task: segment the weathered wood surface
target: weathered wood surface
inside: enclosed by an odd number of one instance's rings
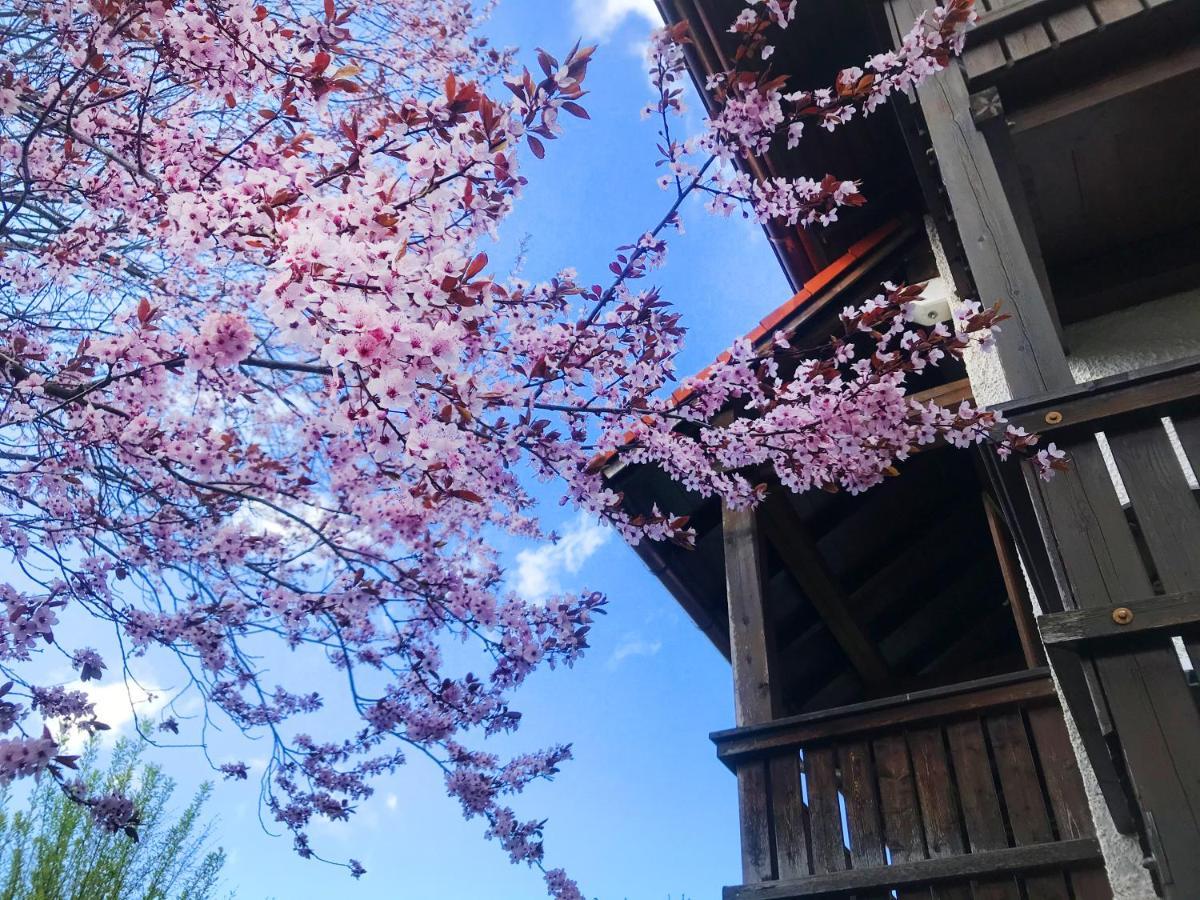
[[[1120,417],[1134,415],[1143,424],[1157,412],[1165,415],[1171,404],[1200,395],[1200,356],[1095,380],[1056,391],[1028,396],[998,406],[1012,424],[1041,433],[1055,433],[1055,441],[1063,434],[1107,427],[1119,422]]]
[[[1038,778],[1033,755],[1020,712],[988,716],[986,724],[1014,839],[1018,846],[1040,844],[1054,840],[1046,803]],[[1068,892],[1064,876],[1060,872],[1026,878],[1025,887],[1030,900],[1067,900]]]
[[[806,749],[804,756],[804,767],[807,781],[809,804],[813,870],[817,874],[841,871],[847,868],[846,852],[841,823],[841,814],[838,799],[835,747],[819,746]]]
[[[878,791],[874,763],[869,745],[864,741],[855,741],[840,746],[839,758],[845,800],[851,859],[854,869],[886,865],[881,817],[877,797]]]
[[[711,735],[721,759],[731,765],[741,758],[775,753],[787,749],[797,749],[813,741],[862,736],[903,727],[975,714],[989,709],[1031,703],[1055,704],[1057,698],[1046,670],[1029,670],[971,682],[780,719],[765,725],[727,730]]]
[[[1044,642],[1048,645],[1076,643],[1084,641],[1126,637],[1130,635],[1157,632],[1172,634],[1196,631],[1200,626],[1200,589],[1124,602],[1119,608],[1127,609],[1134,615],[1127,625],[1118,624],[1113,617],[1114,610],[1107,608],[1073,610],[1039,616],[1038,625]]]
[[[950,771],[944,744],[943,731],[941,726],[911,730],[907,736],[923,826],[927,853],[930,859],[961,857],[966,851],[962,838],[963,831],[957,808],[957,788]],[[934,900],[972,900],[969,884],[951,884],[933,887]]]
[[[813,870],[809,860],[808,847],[808,810],[803,798],[798,753],[792,752],[770,758],[769,773],[771,789],[771,801],[776,849],[777,874],[780,879],[789,879],[811,874]]]
[[[946,729],[951,758],[958,782],[964,822],[971,853],[1003,849],[1009,846],[1000,800],[992,774],[986,741],[980,720],[972,719],[951,724]],[[971,884],[975,900],[1020,900],[1020,890],[1014,877],[1006,877],[977,880]]]
[[[972,119],[968,88],[957,68],[926,82],[917,92],[925,119],[928,134],[979,297],[985,305],[1002,299],[1011,318],[998,338],[997,348],[1011,390],[1019,397],[1069,385],[1074,383],[1058,343],[1055,324],[1029,247],[1023,238],[1014,205],[1026,202],[1020,193],[1007,191],[987,141]],[[903,34],[925,6],[924,0],[891,0],[890,9],[896,33]]]
[[[886,845],[891,853],[892,867],[925,860],[927,855],[920,819],[914,778],[907,743],[901,733],[876,739],[873,743],[881,805],[881,814]],[[898,900],[917,900],[922,897],[922,890],[902,890],[898,890]],[[927,900],[930,891],[926,888],[923,893]]]
[[[735,720],[740,726],[771,721],[775,711],[775,689],[771,677],[773,650],[764,601],[762,552],[754,509],[723,510],[723,531],[731,658],[734,689]]]
[[[887,868],[856,870],[795,880],[760,883],[724,888],[723,900],[790,900],[803,897],[844,897],[872,888],[884,888],[903,889],[965,880],[999,872],[1018,874],[1080,866],[1093,866],[1102,860],[1098,842],[1093,837],[1032,846],[1016,847],[940,859],[929,859],[896,864]]]
[[[748,882],[764,881],[775,877],[772,858],[768,798],[767,768],[764,761],[755,760],[740,765],[737,770],[738,800],[739,805],[741,850],[743,878]]]

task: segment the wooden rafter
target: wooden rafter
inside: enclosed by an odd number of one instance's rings
[[[888,665],[853,614],[849,599],[834,578],[818,548],[805,530],[783,495],[779,495],[768,500],[761,506],[759,516],[764,535],[776,549],[786,569],[800,587],[866,685],[876,687],[885,683],[891,675]]]

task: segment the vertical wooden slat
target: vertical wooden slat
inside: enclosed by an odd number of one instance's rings
[[[750,884],[775,878],[772,864],[770,842],[770,813],[768,808],[767,764],[759,759],[738,765],[737,773],[743,882]]]
[[[1050,819],[1020,712],[993,714],[987,718],[987,726],[1013,835],[1017,845],[1038,844],[1054,840]],[[1029,900],[1067,900],[1068,894],[1064,874],[1057,873],[1025,877],[1024,883]]]
[[[1075,752],[1070,742],[1062,712],[1053,706],[1030,708],[1027,715],[1035,746],[1045,780],[1047,793],[1060,841],[1094,836],[1095,831]],[[1112,894],[1105,870],[1099,868],[1072,871],[1068,876],[1076,898],[1111,900]]]
[[[946,756],[942,728],[919,728],[908,733],[908,739],[929,858],[938,858],[960,855],[965,852],[962,824],[958,809],[957,793]],[[970,900],[971,894],[969,886],[951,884],[934,887],[932,895],[939,900]]]
[[[807,811],[804,804],[799,769],[799,755],[793,752],[770,758],[769,771],[775,841],[776,865],[777,874],[780,879],[796,878],[811,874],[808,853],[807,828]]]
[[[1003,849],[1009,846],[1002,810],[992,774],[991,765],[981,723],[976,719],[949,724],[946,730],[960,795],[964,822],[971,852]],[[974,900],[1020,900],[1020,893],[1015,878],[1009,877],[1000,879],[983,879],[972,883]]]
[[[874,740],[873,745],[879,789],[885,840],[892,862],[899,863],[915,861],[927,858],[909,754],[903,735],[887,735]],[[898,900],[930,900],[930,892],[928,888],[897,891]]]
[[[805,749],[804,762],[808,790],[813,872],[820,874],[842,871],[846,868],[846,852],[841,822],[841,812],[838,800],[835,751],[832,746]]]
[[[840,748],[843,794],[846,806],[851,858],[854,868],[875,867],[885,865],[884,845],[874,768],[869,747],[865,742],[852,742]]]

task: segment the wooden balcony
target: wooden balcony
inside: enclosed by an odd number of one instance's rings
[[[1078,769],[1047,669],[1034,670],[803,715],[713,734],[720,758],[738,774],[744,872],[757,874],[759,881],[724,889],[725,900],[783,900],[801,897],[820,897],[901,898],[987,898],[1056,897],[1102,898],[1110,896]]]

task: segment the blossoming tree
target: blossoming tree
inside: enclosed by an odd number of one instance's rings
[[[511,694],[535,668],[575,661],[604,598],[587,593],[532,603],[507,591],[490,532],[542,538],[528,486],[533,478],[556,482],[567,501],[607,521],[628,539],[688,540],[687,522],[669,514],[630,518],[602,475],[613,454],[663,468],[691,489],[735,505],[754,504],[762,492],[745,473],[769,464],[788,488],[868,489],[913,448],[940,438],[1032,454],[1033,439],[966,405],[953,412],[907,399],[904,378],[987,338],[998,311],[969,308],[953,327],[915,328],[904,313],[920,290],[896,285],[842,316],[847,334],[811,360],[792,353],[781,335],[767,357],[742,342],[702,377],[672,383],[682,332],[677,311],[641,280],[663,257],[665,237],[694,193],[714,210],[816,226],[865,201],[853,180],[754,180],[731,162],[801,140],[804,126],[836,128],[945,67],[974,15],[970,0],[950,0],[917,23],[900,49],[841,72],[826,90],[798,90],[770,73],[771,40],[794,16],[795,0],[748,2],[731,29],[742,41],[736,68],[710,82],[720,110],[697,137],[672,139],[669,118],[679,110],[686,34],[676,27],[655,37],[651,61],[668,197],[662,218],[616,254],[603,285],[563,272],[533,287],[493,277],[478,241],[496,232],[565,117],[588,118],[580,100],[593,49],[576,47],[560,60],[539,50],[535,75],[477,36],[482,14],[469,0],[329,0],[311,6],[302,0],[16,0],[0,18],[0,536],[15,575],[1,586],[0,665],[8,679],[0,706],[0,780],[42,773],[70,786],[60,742],[66,730],[101,728],[86,694],[35,678],[34,654],[60,650],[85,681],[124,664],[61,638],[67,615],[107,623],[124,655],[169,651],[206,713],[270,738],[266,805],[307,857],[313,817],[342,818],[410,753],[427,757],[443,770],[447,789],[515,861],[544,865],[540,822],[518,820],[507,799],[569,757],[566,745],[504,761],[486,750],[480,738],[518,726]],[[256,649],[273,644],[322,657],[329,669],[325,695],[271,683]],[[319,740],[302,732],[303,717],[332,701],[355,711],[357,727]],[[108,829],[125,829],[137,819],[129,802],[70,791]],[[478,647],[478,671],[460,671],[443,652],[456,639]],[[582,896],[561,870],[545,870],[552,896]],[[166,709],[158,739],[188,728]],[[718,424],[713,414],[733,406],[748,413]],[[247,765],[221,765],[227,777],[247,778]]]

